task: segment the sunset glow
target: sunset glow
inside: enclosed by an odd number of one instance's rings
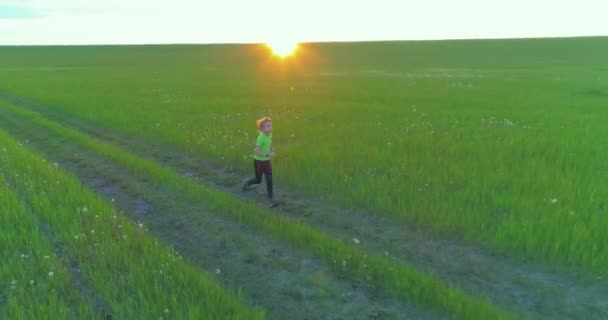
[[[271,49],[273,55],[281,58],[285,58],[294,55],[299,47],[299,43],[295,42],[283,41],[279,41],[275,42],[269,42],[265,44]]]

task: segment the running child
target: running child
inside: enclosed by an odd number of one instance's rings
[[[255,177],[247,179],[242,183],[242,191],[246,192],[249,186],[255,184],[260,184],[262,180],[262,176],[264,176],[267,188],[268,204],[269,207],[275,207],[278,203],[274,200],[272,177],[272,168],[270,159],[275,156],[272,145],[272,119],[268,117],[264,117],[256,121],[259,130],[259,134],[256,141],[254,161],[254,169]]]

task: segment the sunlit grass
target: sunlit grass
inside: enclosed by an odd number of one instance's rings
[[[0,160],[3,170],[0,176],[0,201],[0,208],[12,208],[16,210],[0,211],[1,221],[12,219],[11,215],[19,215],[17,224],[3,225],[19,231],[19,227],[32,229],[29,233],[2,233],[0,247],[3,254],[9,249],[11,254],[2,257],[11,263],[0,265],[0,270],[9,278],[15,280],[14,288],[9,289],[9,305],[0,305],[0,311],[8,315],[7,319],[52,318],[90,318],[87,314],[87,306],[76,300],[71,303],[81,315],[66,317],[65,299],[80,293],[69,287],[65,268],[59,265],[49,245],[40,236],[35,221],[48,225],[48,233],[55,237],[67,262],[75,263],[87,282],[84,292],[93,292],[111,309],[104,311],[114,318],[132,319],[137,318],[151,319],[168,318],[186,319],[219,318],[242,319],[265,319],[263,311],[248,307],[239,299],[223,291],[208,275],[184,262],[179,254],[148,235],[143,225],[136,225],[114,210],[112,206],[84,187],[79,182],[0,132]],[[21,208],[14,202],[17,194],[22,200]],[[2,190],[7,184],[12,186],[12,191]],[[21,252],[27,257],[15,256],[15,252]],[[47,315],[43,311],[55,312]],[[98,314],[104,320],[106,315]]]
[[[14,48],[1,51],[0,65],[18,69],[0,80],[1,87],[50,105],[58,111],[100,127],[154,142],[168,143],[249,173],[251,144],[256,131],[253,120],[268,113],[275,121],[275,178],[279,183],[350,206],[362,207],[377,214],[392,216],[410,223],[422,224],[448,235],[455,235],[500,252],[603,274],[608,270],[608,236],[606,168],[606,151],[598,139],[608,135],[606,102],[608,44],[605,38],[578,39],[472,41],[309,45],[310,59],[298,56],[299,69],[276,70],[264,65],[268,53],[252,54],[248,47],[239,50],[232,46],[120,48]],[[62,72],[39,69],[41,65],[63,67]]]
[[[42,117],[38,114],[0,102],[0,106],[29,122],[30,126],[38,126],[56,138],[63,139],[80,147],[90,149],[100,156],[115,162],[148,179],[153,183],[170,187],[186,196],[199,201],[204,200],[213,211],[252,226],[262,231],[266,232],[298,249],[305,250],[323,260],[333,268],[335,272],[356,282],[398,296],[406,301],[430,307],[458,319],[509,319],[513,316],[498,308],[485,298],[471,296],[436,279],[410,266],[394,262],[380,253],[371,253],[362,251],[355,247],[298,220],[279,215],[226,194],[201,185],[148,159],[142,158],[114,145],[87,136]]]

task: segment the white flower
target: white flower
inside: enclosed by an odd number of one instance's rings
[[[34,280],[30,280],[30,285],[34,285],[35,281]]]
[[[169,313],[169,309],[167,308],[165,308],[164,312],[167,313]]]
[[[48,275],[49,277],[53,277],[54,276],[54,272],[53,271],[49,271]]]
[[[554,198],[553,198],[550,200],[551,204],[554,204],[558,202],[558,199]]]
[[[216,269],[216,274],[219,274],[217,275],[221,274],[221,272],[219,268]]]
[[[82,210],[83,214],[84,213],[88,211],[88,208],[87,207],[83,207]]]
[[[356,238],[354,238],[352,239],[355,244],[359,244],[361,242]]]

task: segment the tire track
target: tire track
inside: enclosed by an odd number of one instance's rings
[[[435,314],[412,307],[395,298],[377,294],[356,283],[352,283],[338,277],[323,264],[308,256],[292,250],[287,246],[246,226],[207,212],[204,204],[194,202],[165,187],[151,184],[144,178],[138,176],[116,164],[101,159],[95,154],[56,138],[39,128],[11,115],[7,110],[0,109],[0,123],[5,129],[23,140],[78,176],[84,183],[113,202],[135,220],[140,221],[154,234],[167,243],[171,244],[192,263],[211,273],[227,288],[243,288],[242,292],[252,304],[260,305],[266,309],[272,318],[283,319],[287,316],[291,319],[432,319],[440,318]]]
[[[384,216],[353,208],[347,208],[320,201],[315,198],[280,188],[280,198],[287,201],[278,209],[283,213],[303,220],[330,234],[356,243],[371,252],[380,252],[396,260],[407,262],[429,272],[443,281],[461,288],[471,294],[483,294],[502,307],[538,318],[555,319],[583,318],[588,319],[603,319],[608,317],[608,282],[606,278],[571,274],[565,270],[552,269],[547,266],[537,265],[495,254],[489,250],[435,235],[423,228],[416,228]],[[4,93],[3,97],[17,105],[36,111],[53,120],[62,123],[100,139],[129,149],[135,153],[152,159],[206,185],[211,186],[222,191],[240,195],[238,185],[243,176],[243,171],[221,165],[187,153],[174,147],[145,143],[140,140],[105,131],[89,123],[85,123],[28,100]],[[262,195],[244,197],[251,201],[259,201]]]

